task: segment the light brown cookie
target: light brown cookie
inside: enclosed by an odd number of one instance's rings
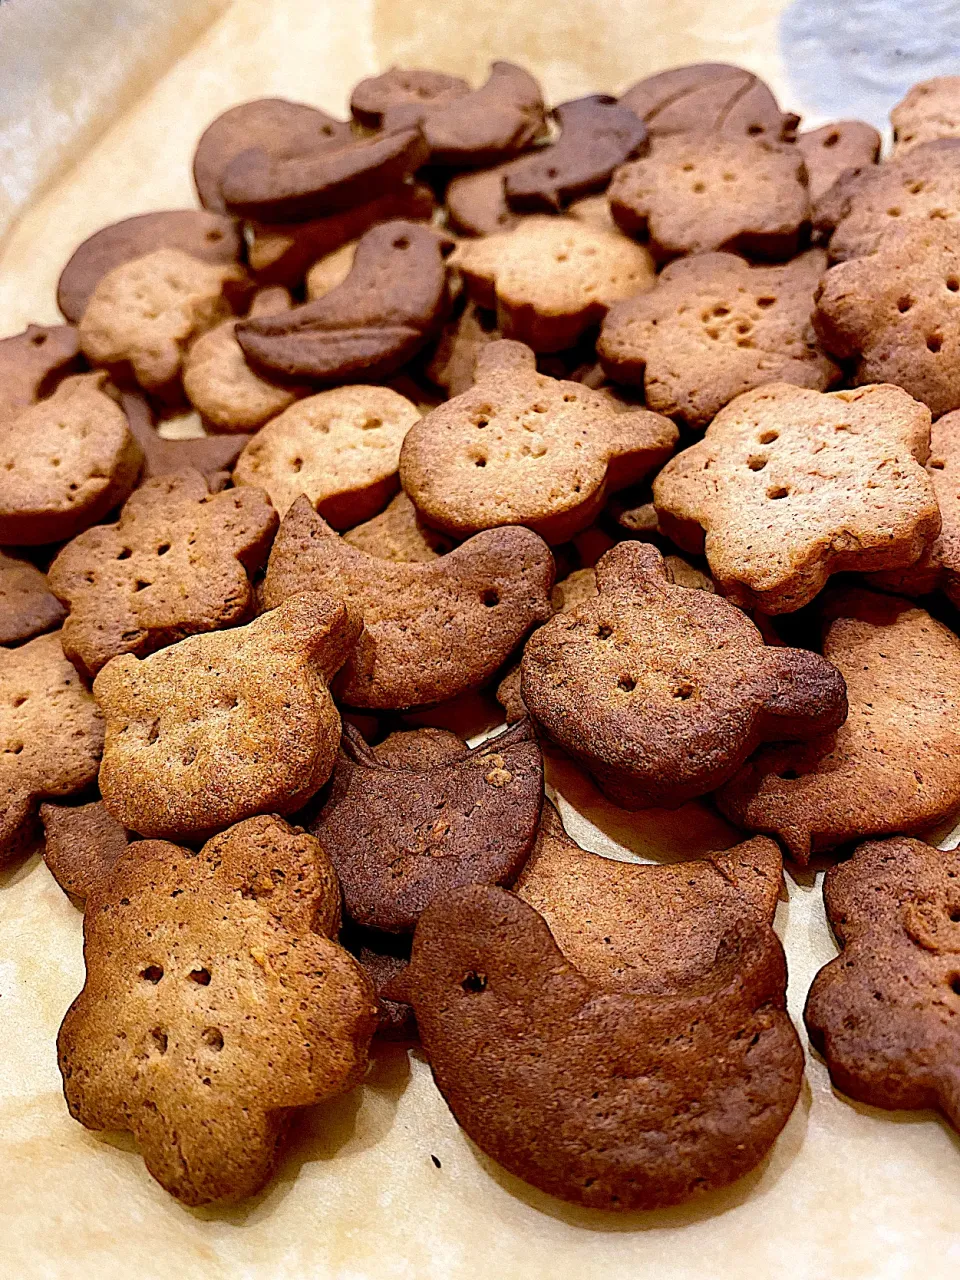
[[[421,419],[406,435],[400,457],[400,480],[425,522],[458,538],[501,525],[526,525],[550,543],[562,543],[587,526],[597,517],[609,492],[636,482],[671,455],[678,431],[666,418],[644,411],[616,413],[603,395],[580,384],[537,374],[535,354],[521,343],[497,342],[485,348],[478,359],[475,386]]]
[[[423,524],[418,518],[416,509],[407,495],[402,491],[396,495],[382,512],[370,520],[351,529],[343,535],[344,542],[369,555],[396,562],[431,562],[452,549],[455,544],[453,540]]]
[[[211,491],[218,491],[227,485],[234,462],[251,437],[245,433],[232,433],[217,435],[203,435],[172,439],[159,435],[153,410],[148,400],[139,392],[122,392],[119,399],[131,431],[142,451],[144,458],[142,473],[144,479],[191,470],[199,471],[206,478]]]
[[[824,655],[841,671],[848,686],[849,715],[835,738],[804,747],[770,746],[761,750],[717,796],[723,812],[745,829],[778,836],[796,861],[805,864],[812,854],[873,835],[925,832],[960,806],[960,780],[955,765],[960,745],[960,730],[955,713],[956,690],[960,681],[960,639],[921,609],[905,601],[860,590],[836,591],[825,603]]]
[[[814,249],[781,266],[751,266],[738,256],[724,253],[699,254],[668,264],[653,289],[616,304],[605,317],[597,348],[605,373],[619,383],[643,387],[648,407],[682,420],[703,429],[732,398],[765,383],[783,382],[824,391],[840,380],[840,370],[818,346],[810,316],[815,291],[826,266],[826,254]]]
[[[47,868],[61,889],[82,909],[87,899],[109,874],[115,862],[126,849],[129,842],[128,833],[108,812],[102,801],[98,800],[81,805],[41,804],[39,814],[43,825],[45,841],[43,855]]]
[[[123,411],[105,391],[106,374],[102,372],[65,378],[53,395],[0,423],[0,544],[12,546],[38,545],[67,539],[101,519],[128,497],[136,482],[144,458]]]
[[[415,405],[387,387],[359,385],[332,389],[297,402],[266,425],[252,439],[238,459],[233,472],[234,484],[263,487],[282,516],[302,493],[334,528],[346,529],[376,515],[399,487],[397,472],[403,438],[420,416]]]
[[[647,250],[616,232],[600,230],[576,218],[533,214],[523,220],[512,230],[460,243],[451,261],[461,271],[469,296],[482,308],[496,311],[498,326],[504,336],[524,342],[538,352],[560,351],[573,346],[586,331],[600,322],[612,304],[653,285],[655,276]]]
[[[807,169],[810,199],[817,202],[847,170],[876,164],[880,159],[881,136],[873,126],[858,120],[842,120],[814,129],[797,134],[796,144]]]
[[[771,90],[760,78],[742,67],[723,63],[703,63],[678,66],[638,81],[621,95],[620,102],[643,119],[651,136],[670,134],[715,134],[721,137],[743,138],[792,139],[798,123],[797,115],[782,112]]]
[[[22,333],[0,340],[0,424],[49,395],[64,376],[80,369],[79,341],[76,329],[72,325],[40,326],[30,324]]]
[[[496,316],[468,300],[461,314],[446,326],[424,370],[430,381],[447,392],[448,397],[455,397],[472,387],[475,380],[477,359],[485,348],[502,337],[496,326]]]
[[[803,245],[809,231],[811,211],[806,171],[800,152],[792,145],[751,138],[738,139],[721,136],[684,134],[652,138],[649,154],[616,170],[608,191],[613,218],[625,233],[641,239],[660,263],[685,254],[725,250],[753,258],[780,260],[791,258]]]
[[[884,234],[872,252],[837,265],[827,272],[818,288],[813,323],[823,346],[840,359],[853,362],[852,380],[858,384],[882,381],[897,385],[928,406],[935,417],[960,407],[960,222],[932,221],[896,226]]]
[[[131,846],[92,894],[84,920],[85,986],[66,1015],[58,1037],[59,1064],[70,1114],[87,1128],[132,1130],[150,1173],[176,1198],[188,1205],[240,1199],[260,1189],[273,1171],[293,1112],[343,1092],[361,1079],[378,1014],[372,985],[356,961],[335,942],[339,921],[339,889],[329,862],[316,840],[272,815],[250,819],[213,838],[198,853],[158,840]]]
[[[833,572],[904,567],[914,562],[939,532],[940,518],[933,487],[923,468],[929,453],[929,411],[898,388],[884,385],[827,393],[775,383],[741,395],[718,414],[701,441],[671,459],[654,481],[653,496],[662,529],[685,551],[704,552],[720,589],[741,605],[772,613],[794,612],[815,597]]]
[[[0,646],[11,646],[30,639],[59,625],[66,612],[50,590],[46,576],[30,562],[0,552]]]
[[[898,837],[860,845],[849,861],[829,869],[823,885],[827,914],[843,952],[817,973],[808,996],[804,1016],[812,1044],[825,1056],[834,1087],[863,1103],[891,1109],[936,1107],[960,1131],[960,1081],[956,1072],[960,1043],[960,853],[933,848],[914,839]]]
[[[243,627],[191,637],[141,660],[128,654],[110,661],[95,679],[94,694],[107,722],[104,755],[99,777],[101,794],[109,811],[124,827],[147,837],[195,839],[259,812],[295,812],[322,786],[332,772],[340,735],[340,718],[327,687],[355,642],[360,625],[338,600],[312,591]]]
[[[914,147],[927,142],[948,138],[960,138],[960,75],[936,77],[914,84],[903,99],[891,109],[890,118],[894,133],[894,156],[899,157]]]
[[[534,624],[550,616],[549,593],[554,577],[554,561],[545,543],[529,530],[516,527],[486,531],[431,563],[394,563],[363,553],[341,540],[317,514],[306,497],[300,497],[285,516],[273,548],[264,585],[264,603],[269,609],[305,590],[335,592],[364,618],[364,634],[334,685],[338,699],[351,707],[390,710],[406,709],[445,701],[489,681]]]
[[[249,618],[254,604],[250,576],[264,564],[279,520],[262,490],[243,488],[209,494],[206,480],[195,471],[147,480],[126,502],[117,524],[95,526],[66,544],[48,570],[52,590],[70,611],[60,634],[65,654],[83,675],[92,678],[111,658],[127,652],[141,658],[191,635],[237,625]]]
[[[186,348],[195,338],[231,314],[232,308],[224,290],[230,285],[241,286],[245,277],[238,265],[205,263],[176,249],[162,249],[114,268],[99,280],[78,324],[82,350],[92,363],[112,367],[129,368],[139,384],[149,391],[161,391],[179,378]]]
[[[23,852],[38,833],[37,816],[40,800],[77,794],[95,781],[103,743],[104,726],[93,698],[83,686],[75,670],[63,654],[58,632],[36,638],[16,649],[0,649],[0,864]]]

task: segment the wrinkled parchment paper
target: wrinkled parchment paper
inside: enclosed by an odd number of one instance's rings
[[[511,1280],[516,1277],[694,1280],[741,1276],[821,1280],[938,1280],[960,1274],[960,1139],[930,1113],[881,1113],[835,1095],[823,1066],[810,1052],[801,1101],[767,1162],[741,1182],[685,1208],[617,1216],[572,1208],[532,1190],[491,1163],[458,1131],[418,1051],[378,1049],[365,1085],[306,1114],[277,1176],[264,1193],[240,1208],[188,1211],[151,1181],[127,1136],[90,1134],[67,1117],[54,1049],[59,1021],[82,982],[81,919],[36,857],[0,878],[0,1280],[194,1280],[337,1278],[341,1280]],[[823,110],[797,90],[784,58],[805,60],[799,83],[816,84],[816,59],[834,57],[843,42],[830,36],[792,53],[777,40],[781,5],[760,0],[564,0],[548,6],[527,0],[414,3],[406,0],[173,0],[5,0],[0,5],[0,218],[14,223],[0,245],[0,333],[55,319],[54,288],[59,268],[78,241],[104,223],[136,212],[193,203],[188,164],[201,127],[221,109],[250,97],[276,93],[342,111],[352,82],[392,63],[424,63],[479,79],[492,56],[515,57],[541,75],[551,99],[618,88],[660,67],[707,58],[738,61],[767,76],[786,104],[818,124]],[[584,846],[611,856],[671,860],[731,845],[739,836],[704,806],[629,815],[607,804],[569,762],[551,757],[547,772],[569,830]],[[814,971],[835,954],[814,873],[791,876],[776,921],[790,961],[790,1010],[797,1021]],[[815,8],[839,13],[854,44],[869,29],[924,28],[917,10],[943,0],[849,0]]]

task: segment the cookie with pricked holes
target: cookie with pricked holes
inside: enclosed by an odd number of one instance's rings
[[[937,76],[914,84],[902,100],[891,109],[890,118],[894,134],[894,156],[899,157],[918,145],[946,138],[960,138],[960,75]]]
[[[873,126],[858,120],[843,120],[797,134],[796,144],[806,165],[811,202],[819,200],[841,176],[849,170],[879,163],[882,137]]]
[[[21,333],[0,340],[0,424],[49,395],[64,376],[78,371],[81,365],[77,330],[73,325],[40,326],[31,324]]]

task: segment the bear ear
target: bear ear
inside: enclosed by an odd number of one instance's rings
[[[661,553],[652,544],[635,540],[627,540],[616,545],[601,558],[596,566],[597,586],[601,593],[632,587],[642,591],[664,591],[670,582],[668,570]]]
[[[532,374],[536,372],[536,357],[532,349],[522,342],[505,339],[491,343],[483,349],[477,359],[475,375],[475,381],[498,374]]]
[[[329,681],[345,662],[363,629],[361,615],[348,609],[344,603],[322,592],[308,591],[292,597],[262,617],[260,625],[281,651],[310,662],[320,668],[325,680]]]
[[[819,654],[807,650],[769,646],[761,651],[765,678],[769,682],[764,702],[764,716],[777,727],[778,735],[787,738],[806,738],[835,731],[845,722],[848,710],[845,680],[839,670]]]

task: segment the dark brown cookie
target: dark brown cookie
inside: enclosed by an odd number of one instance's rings
[[[843,678],[829,662],[806,650],[765,646],[760,632],[743,612],[717,595],[672,585],[659,552],[649,544],[630,541],[617,544],[597,565],[598,596],[553,619],[534,633],[525,648],[522,665],[522,699],[544,732],[586,768],[609,799],[626,808],[674,807],[712,790],[731,777],[761,742],[809,738],[835,730],[847,716]]]
[[[881,136],[873,126],[858,120],[846,120],[832,123],[817,129],[802,132],[797,135],[796,144],[807,168],[810,199],[817,202],[847,170],[876,164],[880,159]]]
[[[143,480],[190,470],[198,471],[206,478],[211,491],[222,489],[229,480],[229,475],[239,455],[252,437],[245,433],[232,433],[228,435],[207,435],[173,439],[161,437],[157,431],[153,410],[145,397],[135,392],[123,392],[120,400],[131,431],[142,451],[144,458],[142,476]]]
[[[455,230],[465,235],[482,236],[510,229],[518,224],[521,216],[512,211],[506,201],[505,179],[515,164],[522,163],[523,157],[491,168],[465,173],[454,178],[446,187],[445,202],[449,222]]]
[[[394,933],[411,932],[424,908],[437,896],[469,884],[511,884],[526,861],[535,840],[543,796],[543,763],[528,723],[515,726],[470,750],[462,742],[458,759],[436,761],[428,748],[421,762],[388,763],[347,725],[328,797],[309,829],[316,835],[337,870],[347,914],[359,924]],[[425,730],[414,730],[403,737],[416,740]]]
[[[78,333],[72,325],[40,326],[30,324],[22,333],[0,340],[0,423],[9,419],[51,393],[60,379],[65,375],[76,372],[81,366]]]
[[[45,835],[44,860],[51,874],[61,889],[82,909],[88,896],[98,888],[109,873],[117,859],[127,849],[129,834],[109,813],[101,800],[85,804],[72,806],[48,803],[41,804],[39,812]]]
[[[842,950],[840,955],[818,972],[810,989],[804,1016],[812,1043],[825,1056],[833,1083],[839,1090],[868,1105],[891,1109],[936,1107],[960,1131],[960,1081],[956,1070],[960,1052],[960,853],[933,848],[915,839],[898,837],[860,845],[850,860],[828,870],[823,886],[827,914]]]
[[[353,90],[350,101],[350,107],[353,118],[366,128],[377,129],[384,127],[386,115],[400,107],[433,112],[446,106],[472,93],[471,85],[463,78],[428,69],[392,67],[382,74],[360,81]]]
[[[13,646],[50,630],[61,622],[66,612],[49,588],[46,576],[30,562],[0,552],[0,646]]]
[[[559,105],[551,112],[560,127],[560,136],[553,144],[515,162],[505,174],[505,195],[509,207],[522,212],[552,212],[560,210],[576,199],[604,189],[618,166],[643,153],[647,145],[647,129],[632,110],[618,104],[616,98],[598,94]]]
[[[419,921],[404,982],[437,1085],[457,1120],[474,1142],[511,1172],[547,1192],[593,1208],[625,1210],[675,1204],[741,1177],[765,1156],[791,1113],[800,1089],[804,1055],[784,1006],[786,970],[782,949],[769,926],[747,921],[722,938],[713,967],[697,982],[676,993],[649,995],[609,989],[590,982],[565,960],[542,917],[521,899],[498,887],[474,886],[435,900]]]
[[[477,361],[485,348],[502,337],[497,328],[495,315],[468,301],[462,313],[445,328],[424,370],[429,380],[446,391],[449,398],[458,396],[474,385]]]
[[[306,590],[325,591],[342,597],[364,617],[364,634],[334,685],[338,698],[351,707],[375,709],[405,709],[441,702],[488,682],[534,624],[550,616],[549,594],[554,578],[554,561],[547,546],[531,531],[516,527],[492,530],[476,535],[450,553],[428,563],[396,563],[365,554],[341,540],[317,514],[306,497],[300,497],[285,516],[273,548],[264,585],[264,603],[269,609]]]
[[[718,134],[722,137],[743,137],[791,140],[799,120],[796,115],[782,112],[771,91],[761,79],[744,68],[724,63],[704,63],[676,67],[639,81],[622,93],[620,104],[632,110],[645,122],[651,136],[677,133]]]
[[[392,986],[402,975],[409,961],[411,941],[410,935],[387,934],[373,929],[362,928],[346,921],[340,937],[340,944],[357,959],[371,981],[378,1000],[379,1019],[376,1033],[379,1039],[391,1041],[415,1041],[418,1037],[413,1009],[407,1002],[391,998],[389,992]]]
[[[102,228],[78,247],[63,269],[58,283],[57,300],[60,311],[71,322],[78,324],[99,281],[116,267],[164,248],[179,250],[211,264],[227,265],[243,259],[243,240],[239,224],[232,218],[200,210],[186,209],[142,214]]]
[[[453,249],[452,241],[419,224],[398,220],[372,228],[359,241],[352,271],[344,282],[322,298],[281,314],[244,320],[236,325],[237,339],[252,364],[292,377],[304,377],[319,381],[370,381],[385,378],[405,364],[434,335],[442,323],[448,300],[445,255]]]

